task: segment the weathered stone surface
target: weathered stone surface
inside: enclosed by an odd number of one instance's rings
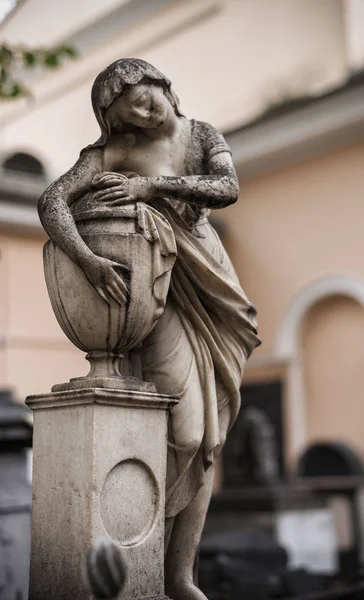
[[[128,565],[128,576],[124,592],[124,598],[164,595],[163,561],[164,543],[164,492],[166,460],[167,409],[176,403],[172,398],[155,394],[99,389],[83,389],[29,397],[26,404],[34,410],[34,440],[33,505],[30,600],[40,600],[52,598],[59,600],[89,599],[89,591],[81,572],[90,547],[97,539],[106,535],[124,549]]]

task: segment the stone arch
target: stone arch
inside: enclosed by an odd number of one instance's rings
[[[319,301],[332,296],[345,296],[359,303],[364,309],[364,279],[354,275],[344,274],[337,274],[321,278],[308,285],[295,297],[283,319],[278,330],[274,345],[274,357],[285,361],[288,366],[288,396],[290,408],[290,420],[289,424],[291,439],[291,444],[294,454],[301,451],[307,440],[306,405],[300,348],[300,334],[304,317],[310,309]]]
[[[296,296],[281,323],[279,329],[275,342],[274,351],[276,357],[289,359],[293,357],[299,345],[299,335],[302,322],[309,309],[322,299],[335,295],[339,295],[348,297],[356,301],[364,307],[364,279],[349,275],[331,275],[315,281],[307,286]]]

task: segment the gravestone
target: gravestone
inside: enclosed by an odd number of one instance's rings
[[[32,428],[29,411],[22,405],[14,401],[11,393],[7,391],[0,391],[0,600],[18,600],[28,598],[30,541],[31,503],[31,487],[28,475],[27,451],[32,446]]]

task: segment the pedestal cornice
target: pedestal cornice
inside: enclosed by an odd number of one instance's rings
[[[178,403],[178,397],[154,393],[125,390],[120,390],[104,388],[87,388],[85,389],[60,391],[28,396],[26,400],[26,405],[33,410],[51,408],[59,408],[63,407],[95,404],[132,407],[135,408],[165,409],[164,410],[170,409]]]

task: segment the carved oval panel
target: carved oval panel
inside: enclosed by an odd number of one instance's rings
[[[132,546],[145,540],[151,532],[156,521],[160,502],[160,493],[158,483],[153,473],[148,465],[137,459],[127,459],[115,465],[106,478],[101,495],[100,503],[102,521],[108,535],[122,546]]]

